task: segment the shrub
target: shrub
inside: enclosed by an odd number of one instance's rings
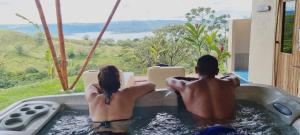
[[[68,74],[69,76],[73,76],[78,74],[81,67],[80,65],[76,65],[75,67],[69,69],[71,70],[68,70]]]
[[[34,67],[28,67],[27,69],[26,67],[25,73],[27,74],[34,73],[38,73],[40,71]]]
[[[87,57],[88,53],[84,50],[80,49],[78,52],[79,56],[82,58],[83,58]]]
[[[73,50],[72,50],[68,52],[68,58],[71,59],[75,58],[76,55],[75,54]]]
[[[15,49],[17,54],[20,55],[24,55],[24,51],[22,46],[16,46]]]
[[[16,80],[12,79],[11,75],[12,76],[14,76],[10,74],[13,74],[5,71],[6,70],[0,69],[0,77],[1,75],[0,80],[0,88],[7,88],[12,87],[17,85],[18,83]]]
[[[86,69],[87,70],[98,70],[99,68],[100,67],[95,64],[89,64]]]

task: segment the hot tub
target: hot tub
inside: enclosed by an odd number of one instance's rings
[[[45,134],[86,134],[91,132],[89,127],[86,126],[91,122],[88,119],[88,107],[85,101],[83,92],[76,94],[53,96],[36,97],[20,101],[8,107],[0,112],[0,134],[22,135]],[[242,118],[237,118],[233,125],[244,130],[249,130],[249,133],[253,133],[250,128],[259,128],[259,133],[269,133],[274,131],[263,131],[266,130],[277,130],[273,133],[283,134],[300,134],[300,99],[289,95],[277,88],[271,86],[251,84],[252,85],[244,85],[236,89],[236,96],[238,112],[238,117],[243,114]],[[132,124],[132,128],[131,134],[145,134],[149,133],[154,134],[160,133],[171,134],[192,134],[194,129],[193,125],[193,121],[189,113],[178,107],[179,105],[177,96],[173,91],[167,90],[162,90],[151,93],[139,99],[136,104],[135,115],[136,122]],[[278,124],[276,128],[268,127],[270,125],[263,125],[269,122],[272,124]],[[35,116],[27,115],[28,111],[35,111],[36,115]],[[50,128],[57,128],[65,131],[60,133],[59,130],[53,130]],[[22,112],[21,108],[30,108]],[[270,119],[266,117],[273,117],[274,121]],[[263,122],[259,123],[260,118]],[[247,127],[242,127],[243,125],[247,125]],[[242,132],[247,133],[248,131],[244,131]],[[21,112],[20,115],[16,113]]]

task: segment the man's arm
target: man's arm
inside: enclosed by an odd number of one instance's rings
[[[240,80],[237,76],[232,73],[227,74],[226,76],[219,78],[223,80],[228,80],[230,82],[236,87],[240,86]]]
[[[180,92],[184,90],[185,88],[186,83],[188,83],[188,81],[186,81],[181,78],[177,79],[179,77],[170,77],[165,81],[167,81],[167,85],[172,89],[176,91],[179,91]]]
[[[104,92],[102,90],[101,93],[98,92],[101,90],[101,89],[99,85],[100,84],[90,84],[90,86],[89,84],[85,90],[85,97],[87,101],[87,102],[91,102],[98,94],[101,94]]]
[[[198,80],[198,78],[188,77],[172,77],[178,80],[189,81],[194,81]]]
[[[124,89],[124,91],[128,92],[130,96],[134,97],[132,98],[137,98],[145,95],[155,90],[155,84],[151,83],[145,83],[143,84],[142,84],[134,86],[129,87]]]

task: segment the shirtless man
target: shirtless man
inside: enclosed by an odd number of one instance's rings
[[[205,124],[210,124],[221,123],[225,121],[230,120],[234,117],[235,109],[235,88],[240,85],[239,83],[239,79],[233,75],[229,75],[219,79],[214,77],[219,73],[218,62],[216,58],[210,55],[206,55],[199,58],[197,63],[196,72],[199,76],[199,78],[172,77],[167,79],[167,83],[169,87],[176,91],[180,94],[187,109],[190,112],[196,116],[209,123]]]
[[[96,132],[102,134],[127,134],[128,126],[133,115],[133,109],[137,98],[147,94],[155,90],[155,84],[147,83],[136,86],[129,87],[129,88],[120,89],[120,79],[119,70],[114,66],[110,65],[104,67],[100,69],[100,72],[98,76],[99,83],[97,84],[90,85],[86,88],[85,93],[85,98],[88,103],[90,116],[93,122],[93,126]]]

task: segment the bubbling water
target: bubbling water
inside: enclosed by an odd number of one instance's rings
[[[195,130],[197,129],[192,118],[191,114],[181,109],[178,109],[174,107],[153,107],[149,108],[137,108],[135,111],[135,117],[132,124],[130,126],[129,134],[132,135],[193,135]],[[267,110],[263,106],[247,101],[238,101],[237,104],[236,117],[229,125],[235,128],[239,134],[260,135],[299,135],[296,130],[292,127],[286,124],[280,120],[273,114]],[[88,116],[88,111],[72,110],[64,110],[55,116],[55,118],[48,123],[42,130],[39,134],[58,135],[91,135],[95,134],[91,126],[91,122]]]

